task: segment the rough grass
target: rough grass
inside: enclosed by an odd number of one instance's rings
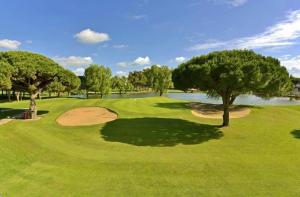
[[[218,127],[220,120],[210,120],[194,117],[186,106],[185,102],[166,98],[143,98],[141,99],[111,99],[103,100],[65,99],[55,99],[38,101],[39,109],[46,112],[39,121],[26,121],[16,120],[0,127],[0,195],[4,197],[9,196],[35,197],[40,196],[81,196],[238,196],[300,196],[300,158],[299,154],[300,146],[300,106],[253,108],[251,114],[245,118],[232,120],[231,127],[224,129]],[[55,120],[59,115],[70,109],[85,106],[98,106],[107,107],[117,112],[120,116],[118,120],[102,125],[83,127],[63,127],[58,125]],[[18,103],[1,103],[0,108],[11,108],[15,109],[27,107],[27,101]]]

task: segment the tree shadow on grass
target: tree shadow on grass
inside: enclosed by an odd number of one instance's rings
[[[218,111],[223,110],[223,105],[221,104],[213,104],[209,103],[193,102],[174,102],[172,103],[156,103],[156,107],[172,109],[192,109],[192,105],[196,105],[200,106],[205,109],[213,110]],[[247,105],[234,105],[230,107],[233,108],[247,108],[256,109],[260,109],[262,108],[261,106]]]
[[[295,129],[297,130],[294,130],[290,133],[295,137],[293,138],[297,138],[300,139],[300,129]]]
[[[119,119],[108,123],[101,129],[100,134],[104,140],[114,142],[120,142],[133,145],[140,146],[154,146],[161,147],[174,146],[178,144],[183,144],[187,145],[198,144],[214,139],[218,139],[222,137],[223,133],[219,130],[218,126],[209,125],[205,124],[201,124],[180,119],[154,118],[147,118]]]
[[[21,119],[22,118],[22,114],[27,110],[29,109],[22,109],[6,108],[0,108],[0,119],[11,118],[17,119]],[[38,117],[39,116],[49,113],[49,111],[45,110],[38,110],[37,113]]]

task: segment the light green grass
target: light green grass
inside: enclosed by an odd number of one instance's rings
[[[165,98],[119,99],[96,100],[71,99],[64,98],[38,101],[39,110],[44,111],[43,118],[37,121],[13,121],[5,125],[0,126],[0,193],[2,197],[20,196],[24,197],[89,196],[300,196],[300,130],[300,106],[286,107],[271,107],[253,108],[251,113],[248,117],[231,121],[231,127],[223,129],[218,128],[219,120],[207,120],[192,116],[184,101]],[[85,127],[61,127],[54,121],[59,115],[70,109],[82,106],[101,106],[110,108],[119,114],[119,119],[105,125],[100,125]],[[27,107],[28,101],[17,103],[1,103],[0,108],[22,108]]]

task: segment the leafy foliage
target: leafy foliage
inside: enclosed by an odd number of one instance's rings
[[[189,88],[197,88],[208,92],[211,96],[219,95],[223,99],[224,112],[223,125],[226,126],[229,124],[229,113],[228,109],[238,95],[246,93],[252,93],[260,97],[269,98],[273,96],[280,96],[284,95],[291,90],[291,83],[288,72],[285,67],[281,66],[279,60],[271,57],[267,57],[257,54],[250,50],[232,50],[228,51],[220,51],[211,53],[193,58],[189,61],[180,65],[178,68],[173,71],[173,79],[175,87],[179,89],[186,90]]]
[[[172,85],[172,73],[170,69],[166,66],[161,66],[153,65],[151,68],[143,70],[147,79],[147,85],[151,87],[155,92],[157,92],[162,96],[164,92],[166,92]]]
[[[125,76],[114,76],[111,83],[112,89],[116,90],[120,93],[118,94],[123,94],[129,91],[133,90],[133,86],[128,80]]]
[[[85,70],[85,79],[86,89],[89,91],[99,92],[101,97],[101,98],[105,95],[109,94],[110,90],[111,78],[111,71],[109,67],[100,66],[95,64],[91,65]]]
[[[10,90],[12,86],[11,78],[13,74],[13,67],[9,64],[5,62],[0,62],[0,89]]]
[[[141,88],[145,88],[147,84],[147,79],[144,73],[142,72],[144,71],[134,71],[129,73],[128,78],[129,82],[133,85],[135,90],[140,90]]]

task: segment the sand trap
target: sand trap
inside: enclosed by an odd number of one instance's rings
[[[117,119],[117,114],[105,108],[95,107],[81,107],[83,108],[78,108],[70,110],[61,115],[57,120],[57,121],[60,125],[67,126],[81,126],[94,125],[109,122],[114,120]]]
[[[189,105],[192,109],[192,114],[199,117],[213,119],[222,119],[223,117],[223,112],[222,105],[206,104],[194,103],[190,103]],[[250,114],[251,110],[249,108],[240,106],[231,106],[230,111],[230,118],[241,118],[246,116]]]

